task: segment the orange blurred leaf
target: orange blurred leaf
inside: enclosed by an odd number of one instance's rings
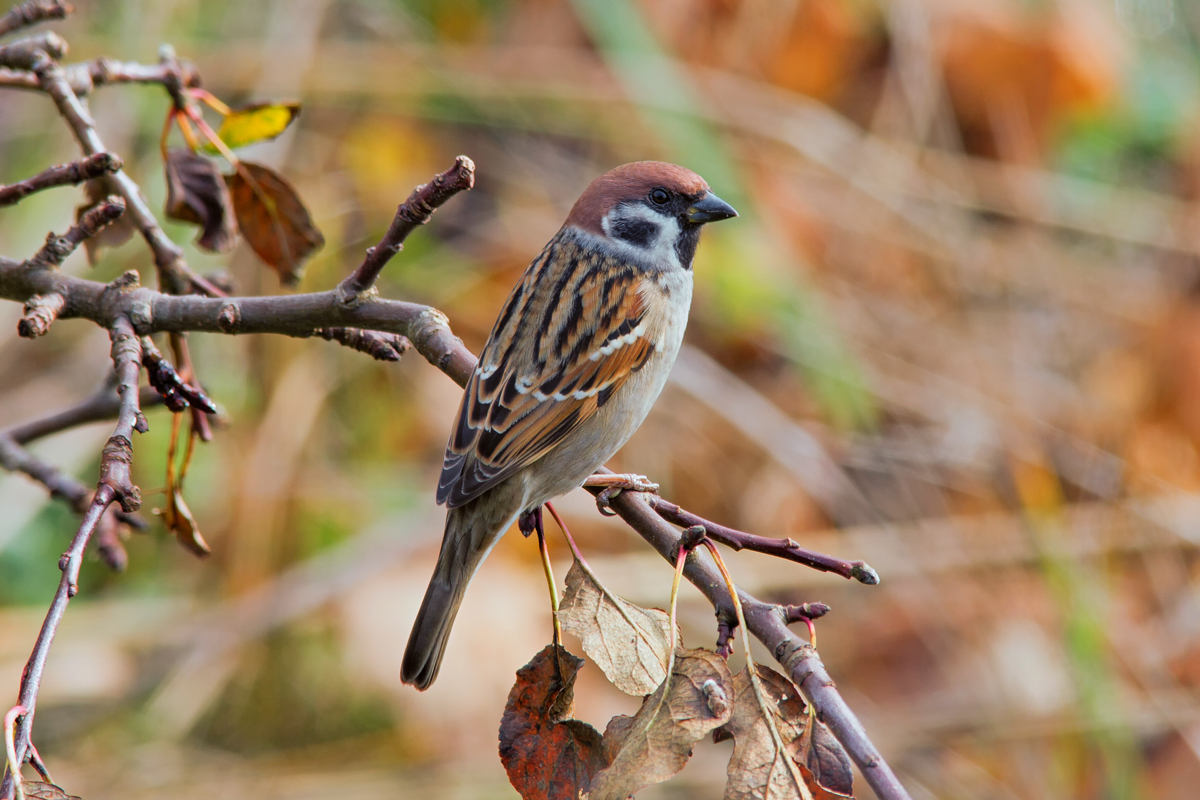
[[[226,176],[240,231],[252,248],[266,264],[276,270],[284,284],[293,285],[301,279],[303,262],[324,244],[324,237],[315,226],[307,209],[292,186],[269,167],[242,161],[236,173]]]

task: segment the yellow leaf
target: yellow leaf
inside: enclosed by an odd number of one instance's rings
[[[236,149],[277,137],[286,129],[299,113],[300,103],[261,103],[234,110],[225,117],[217,133],[228,148]],[[210,142],[202,148],[202,152],[216,155],[217,151]]]

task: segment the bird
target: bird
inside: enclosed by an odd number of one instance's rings
[[[706,181],[693,171],[667,162],[645,161],[622,165],[596,178],[579,197],[559,231],[530,264],[504,304],[468,382],[449,437],[435,499],[448,507],[441,549],[402,659],[401,680],[424,692],[436,679],[450,632],[469,581],[503,534],[517,521],[527,535],[540,522],[541,505],[582,485],[641,425],[661,391],[680,348],[690,309],[693,287],[692,265],[702,225],[738,216],[734,208],[711,191]]]

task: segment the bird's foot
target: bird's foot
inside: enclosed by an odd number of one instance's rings
[[[622,491],[629,491],[657,493],[659,485],[651,481],[645,476],[634,474],[593,474],[584,480],[583,487],[603,487],[601,492],[596,496],[597,507],[600,513],[605,516],[615,516],[616,512],[611,510],[611,501],[617,497]]]

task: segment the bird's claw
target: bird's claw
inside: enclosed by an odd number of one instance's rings
[[[611,501],[625,491],[657,493],[659,488],[658,484],[651,481],[645,476],[634,474],[621,474],[607,475],[593,476],[583,485],[599,485],[604,487],[596,497],[598,511],[604,516],[616,516],[616,512],[611,509]]]

